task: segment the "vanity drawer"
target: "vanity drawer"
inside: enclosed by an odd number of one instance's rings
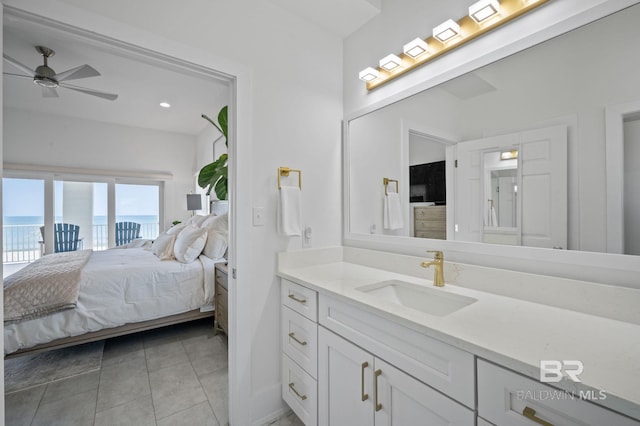
[[[638,426],[640,423],[584,400],[580,400],[577,394],[572,400],[570,394],[480,359],[477,360],[478,390],[478,415],[498,425],[513,425],[532,426],[540,423],[524,416],[525,409],[533,410],[535,417],[556,426],[582,426],[586,424],[595,425]]]
[[[306,426],[317,425],[317,382],[299,366],[286,355],[282,354],[282,395],[284,400]]]
[[[447,344],[355,306],[338,301],[324,295],[319,296],[319,321],[322,325],[421,381],[473,409],[475,405],[475,367],[473,355]]]
[[[283,352],[299,365],[314,378],[317,378],[317,324],[285,306],[282,306],[281,320],[282,348]]]
[[[281,279],[281,301],[282,305],[286,306],[313,321],[317,321],[317,293],[314,291],[285,279]]]

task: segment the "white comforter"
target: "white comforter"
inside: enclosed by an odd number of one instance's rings
[[[212,303],[214,291],[214,263],[223,259],[212,260],[204,256],[189,264],[183,264],[176,261],[161,261],[149,251],[142,248],[121,249],[94,252],[82,271],[77,308],[56,313],[45,317],[4,326],[5,354],[63,337],[73,336],[130,323],[148,320],[190,311]]]

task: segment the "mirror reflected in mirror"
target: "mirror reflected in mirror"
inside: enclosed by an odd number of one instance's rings
[[[348,123],[348,199],[347,232],[563,249],[640,254],[630,241],[640,241],[640,192],[629,188],[635,170],[640,169],[640,133],[633,131],[640,122],[640,111],[628,111],[619,124],[622,140],[607,140],[605,129],[610,126],[605,113],[612,106],[640,103],[640,81],[637,77],[640,60],[635,48],[640,42],[640,5],[636,5],[405,99],[354,119]],[[386,203],[382,177],[396,179],[403,227],[392,229],[384,226]],[[619,206],[607,202],[611,197],[611,168],[606,165],[605,154],[612,144],[620,144],[624,160],[615,166],[624,171],[616,192],[625,193]],[[624,229],[612,238],[612,217],[624,225]]]

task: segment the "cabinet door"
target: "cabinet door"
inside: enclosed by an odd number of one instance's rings
[[[372,355],[344,339],[319,326],[318,331],[318,425],[323,426],[338,426],[342,425],[357,426],[370,426],[374,424],[373,390],[372,386],[374,360]]]
[[[378,404],[375,408],[375,426],[434,426],[438,425],[461,426],[473,425],[475,420],[474,412],[459,404],[380,359],[376,358],[375,363],[374,404]]]

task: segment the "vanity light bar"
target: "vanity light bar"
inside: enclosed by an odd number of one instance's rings
[[[388,71],[390,71],[400,66],[402,62],[402,61],[398,56],[394,54],[390,54],[381,59],[379,62],[380,67],[385,69]]]
[[[505,151],[501,152],[500,156],[500,160],[506,160],[517,159],[518,157],[518,150],[512,150],[510,151]]]
[[[469,14],[457,21],[450,19],[434,28],[432,32],[433,36],[424,40],[417,38],[404,45],[402,55],[389,55],[381,60],[377,69],[369,67],[359,73],[359,78],[366,83],[367,90],[372,90],[472,40],[530,11],[552,0],[479,0],[469,7]]]
[[[469,15],[475,22],[479,24],[484,21],[498,14],[500,9],[500,6],[498,0],[480,0],[469,7]]]
[[[360,80],[367,82],[369,82],[379,77],[380,75],[379,71],[378,70],[371,67],[367,67],[367,68],[361,71],[360,70],[359,76]]]
[[[404,45],[403,50],[404,54],[411,57],[411,58],[415,58],[424,53],[428,51],[428,45],[423,39],[417,38]]]
[[[435,27],[432,31],[434,39],[435,38],[441,42],[446,42],[450,40],[456,36],[460,34],[460,25],[456,22],[450,19]]]

